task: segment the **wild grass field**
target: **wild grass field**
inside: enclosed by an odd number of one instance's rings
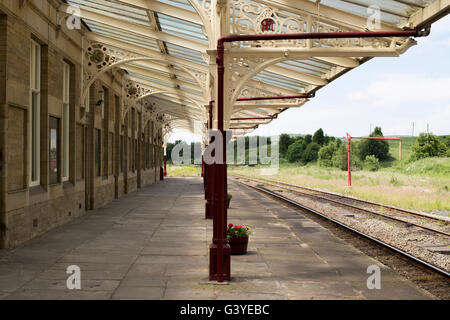
[[[167,173],[169,177],[197,177],[201,176],[201,168],[200,166],[190,165],[184,165],[180,166],[167,164]]]
[[[292,164],[283,159],[280,160],[280,169],[273,174],[267,176],[263,166],[228,166],[229,174],[246,175],[250,177],[261,176],[267,178],[341,193],[372,201],[425,212],[439,212],[450,216],[450,158],[427,158],[412,162],[407,161],[412,153],[412,145],[416,142],[417,137],[402,137],[402,161],[398,160],[399,141],[389,141],[390,153],[394,159],[383,164],[380,170],[374,172],[364,170],[352,171],[352,188],[347,187],[347,171],[343,171],[337,168],[322,167],[315,163],[310,163],[304,166],[296,163]],[[201,176],[201,166],[178,166],[168,165],[168,176]]]
[[[296,164],[281,164],[279,170],[273,175],[262,175],[261,167],[229,167],[229,174],[237,174],[252,177],[259,176],[270,179],[337,192],[368,200],[414,210],[429,212],[446,211],[450,215],[450,158],[427,158],[412,163],[400,162],[393,167],[383,168],[375,172],[359,170],[352,173],[352,187],[347,187],[347,172],[336,168],[321,167],[316,164],[309,164],[305,166],[300,166]]]

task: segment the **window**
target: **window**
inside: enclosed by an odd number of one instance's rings
[[[70,104],[70,65],[64,61],[63,76],[63,86],[62,123],[62,180],[66,182],[69,178],[69,124],[70,116],[69,112]]]
[[[86,113],[89,112],[90,108],[90,87],[87,91],[84,103],[85,107],[85,111]]]
[[[30,164],[30,186],[35,186],[40,184],[40,95],[41,61],[41,46],[31,39],[30,75],[30,92],[29,125],[29,142]]]
[[[101,130],[99,129],[95,129],[95,138],[94,136],[95,142],[95,151],[94,149],[95,157],[95,168],[96,174],[97,176],[101,176]]]
[[[105,93],[106,89],[103,87],[102,86],[101,97],[102,102],[101,107],[101,114],[102,120],[105,116],[105,102],[106,104],[105,97],[106,96]]]
[[[132,150],[131,141],[132,141],[130,137],[128,137],[127,155],[127,162],[128,164],[126,169],[128,170],[126,171],[132,171],[132,159],[131,161],[132,155]]]
[[[59,132],[59,119],[54,117],[50,117],[49,122],[49,128],[50,132],[49,133],[50,138],[49,144],[50,142],[49,151],[49,158],[50,184],[55,184],[60,182],[59,170],[60,166],[60,162],[59,151],[60,147]]]
[[[136,139],[134,139],[134,157],[133,162],[134,160],[133,165],[133,172],[139,167],[138,164],[138,140]]]
[[[116,114],[119,114],[120,106],[120,100],[119,96],[115,95],[115,108],[113,114],[113,120],[114,124],[116,120]]]
[[[120,156],[119,159],[120,163],[119,164],[121,174],[123,171],[123,156],[124,148],[123,144],[124,142],[123,135],[121,135],[120,138],[119,144],[120,144],[119,148],[119,152]]]

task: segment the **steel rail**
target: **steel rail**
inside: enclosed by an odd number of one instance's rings
[[[438,267],[432,264],[410,254],[398,248],[364,233],[337,220],[330,217],[313,209],[303,205],[295,201],[273,192],[264,188],[260,188],[255,186],[249,185],[241,181],[236,181],[241,184],[259,191],[265,193],[272,195],[272,196],[308,211],[308,212],[321,217],[338,225],[343,228],[351,231],[365,238],[377,243],[413,260],[418,263],[427,267],[447,277],[450,277],[450,273],[445,270]]]

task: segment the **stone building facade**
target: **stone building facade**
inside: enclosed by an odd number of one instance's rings
[[[83,77],[83,30],[87,27],[82,25],[80,30],[69,30],[56,11],[61,1],[49,0],[0,0],[0,248],[10,248],[83,215],[88,211],[102,206],[111,201],[160,179],[160,171],[163,148],[162,125],[157,119],[150,118],[145,121],[138,106],[133,106],[123,115],[124,106],[122,84],[123,70],[115,70],[105,73],[91,85],[86,103],[81,101]]]

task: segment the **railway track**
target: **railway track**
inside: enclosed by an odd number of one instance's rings
[[[304,203],[303,199],[316,202],[320,201],[323,205],[331,204],[336,208],[348,212],[341,215],[345,218],[349,217],[362,220],[373,219],[375,215],[377,219],[393,221],[399,226],[405,228],[409,231],[421,234],[426,233],[426,237],[438,238],[448,249],[450,235],[448,231],[448,224],[447,217],[442,217],[420,213],[378,204],[329,192],[325,192],[310,188],[265,179],[242,176],[230,175],[235,181],[264,193],[302,209],[314,215],[330,221],[338,226],[389,249],[406,258],[426,268],[442,275],[448,280],[450,277],[450,273],[444,268],[424,259],[409,251],[415,251],[406,249],[367,232],[358,228],[358,224],[353,224],[347,223],[346,219],[341,219],[340,215],[333,214],[329,214],[324,210],[320,210]]]
[[[381,204],[339,194],[292,184],[260,178],[252,178],[235,175],[235,177],[252,181],[262,182],[266,185],[284,189],[294,193],[309,197],[318,200],[335,204],[339,206],[350,208],[363,212],[385,218],[411,226],[415,226],[436,233],[440,234],[446,237],[450,237],[450,218],[431,214],[418,212]]]

